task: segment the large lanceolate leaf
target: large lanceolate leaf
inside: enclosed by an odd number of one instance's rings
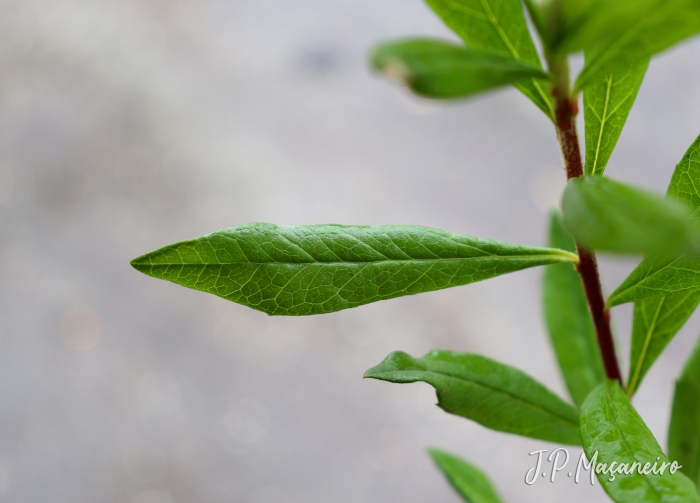
[[[680,377],[676,382],[669,432],[669,444],[668,448],[669,458],[678,461],[682,466],[681,471],[694,481],[696,486],[700,487],[700,340],[699,340],[685,365]]]
[[[518,61],[531,64],[541,69],[541,63],[527,26],[520,0],[426,0],[429,5],[454,32],[462,38],[468,47],[503,53]],[[528,82],[520,82],[515,85],[527,96],[549,117],[553,119],[554,111],[551,96],[547,89],[547,83],[534,79]]]
[[[436,389],[439,406],[447,412],[471,419],[491,429],[564,444],[580,445],[578,429],[578,411],[529,376],[518,370],[478,355],[435,350],[420,358],[414,358],[403,352],[393,352],[380,364],[365,373],[365,377],[398,383],[426,382]]]
[[[468,503],[501,503],[501,500],[487,476],[471,464],[456,456],[437,449],[429,449],[429,453],[435,462],[457,493]]]
[[[700,290],[683,292],[676,294],[658,298],[635,301],[630,363],[630,371],[627,388],[627,393],[630,397],[637,389],[643,378],[651,366],[688,319],[700,302]]]
[[[617,503],[699,503],[700,498],[692,481],[679,471],[671,474],[669,459],[665,455],[651,432],[633,407],[617,382],[611,381],[602,384],[591,393],[581,408],[581,434],[584,450],[589,460],[596,458],[596,472],[601,483],[608,495]],[[656,466],[657,473],[643,474],[645,465],[648,471]],[[663,474],[659,472],[662,463],[666,463]],[[607,473],[600,473],[604,468]],[[614,473],[608,473],[612,469]]]
[[[597,343],[595,330],[579,275],[571,264],[560,264],[547,267],[543,279],[543,298],[546,323],[559,365],[570,394],[576,404],[581,405],[590,391],[605,380],[605,373]],[[574,241],[564,228],[560,216],[557,212],[553,212],[550,218],[550,233],[549,246],[575,252]]]
[[[585,126],[585,141],[586,147],[585,172],[589,175],[602,175],[621,133],[637,94],[648,66],[649,60],[645,59],[636,64],[618,69],[585,88],[583,95]]]
[[[258,223],[224,229],[192,240],[176,243],[134,259],[131,265],[145,274],[216,295],[272,315],[309,315],[333,312],[377,301],[467,284],[534,266],[578,260],[577,256],[565,251],[521,246],[453,234],[429,228],[406,226],[385,226],[371,227],[328,225],[288,227]]]
[[[516,61],[510,56],[494,52],[467,48],[450,42],[427,39],[410,39],[382,44],[373,52],[372,59],[373,66],[387,75],[406,85],[417,94],[428,98],[443,99],[462,98],[473,94],[520,81],[536,78],[544,79],[548,78],[547,74],[534,65]]]
[[[574,238],[589,249],[621,253],[640,254],[645,253],[667,256],[700,251],[700,235],[685,206],[644,190],[599,176],[583,176],[573,179],[567,184],[562,203],[564,225]]]
[[[571,39],[571,48],[578,46],[587,51],[588,55],[585,65],[578,77],[575,88],[581,89],[613,72],[634,66],[681,41],[700,32],[700,3],[696,0],[618,0],[614,2],[607,0],[597,0],[593,5],[594,14],[588,16],[582,24],[577,36]]]
[[[677,293],[700,289],[700,260],[696,256],[686,255],[672,259],[652,258],[645,258],[630,275],[613,293],[608,300],[608,305],[613,306],[633,301],[650,298],[658,298]],[[685,154],[675,170],[667,194],[667,198],[682,203],[692,211],[691,218],[697,222],[700,216],[700,137],[698,137]]]

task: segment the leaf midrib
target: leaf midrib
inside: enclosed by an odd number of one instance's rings
[[[645,361],[651,339],[654,331],[657,325],[659,314],[664,304],[667,297],[662,297],[656,310],[653,318],[648,328],[642,350],[638,359],[634,374],[629,385],[626,396],[631,397],[636,390],[642,367]]]
[[[610,74],[607,80],[606,94],[604,107],[603,114],[602,118],[598,117],[600,124],[600,129],[598,137],[597,142],[594,160],[592,168],[592,174],[596,174],[598,161],[600,153],[602,139],[608,118],[607,111],[609,103],[611,90],[612,85],[614,76]]]
[[[395,259],[364,261],[324,261],[292,262],[270,261],[263,262],[249,261],[244,262],[240,261],[228,262],[159,262],[155,263],[134,261],[133,265],[156,266],[209,266],[232,265],[263,265],[267,264],[276,265],[312,265],[316,264],[329,265],[337,265],[360,264],[364,265],[394,263],[421,263],[444,262],[452,261],[455,262],[464,262],[478,260],[517,259],[528,259],[551,258],[563,263],[574,263],[565,255],[553,254],[549,255],[488,255],[477,257],[453,258],[419,259]]]
[[[519,402],[526,404],[531,407],[541,411],[548,415],[558,419],[577,428],[579,423],[573,422],[555,412],[543,407],[543,406],[529,401],[504,389],[494,387],[488,384],[474,380],[471,380],[460,376],[445,372],[440,372],[433,370],[417,370],[416,372],[431,374],[442,377],[447,377],[470,383],[499,393]],[[566,404],[566,402],[561,402],[563,403],[573,408],[570,404]]]
[[[641,462],[634,456],[634,452],[629,445],[622,429],[619,424],[617,416],[610,393],[610,387],[606,385],[606,395],[611,412],[612,422],[620,437],[624,446],[627,450],[630,456],[634,460],[633,462]],[[647,475],[642,475],[642,477],[648,486],[657,497],[658,501],[663,501],[661,496]]]
[[[637,288],[641,288],[643,283],[647,282],[648,280],[661,273],[667,269],[673,267],[674,264],[683,258],[682,256],[675,259],[666,265],[651,273],[648,273],[637,281],[621,291],[617,292],[609,299],[607,303],[610,307],[614,306],[617,299],[622,298],[632,290]],[[647,286],[650,290],[663,291],[663,289],[657,288],[652,288]],[[685,290],[697,290],[694,288],[688,288],[686,289],[678,290],[678,292]],[[646,297],[642,299],[650,298],[655,298],[653,297]],[[636,300],[642,300],[640,299],[633,299]]]

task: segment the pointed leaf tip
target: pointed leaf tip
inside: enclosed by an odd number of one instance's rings
[[[451,485],[460,496],[468,503],[501,503],[501,500],[488,477],[480,470],[471,464],[455,455],[433,448],[429,448],[428,453]]]

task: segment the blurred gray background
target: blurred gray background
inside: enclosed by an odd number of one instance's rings
[[[211,0],[1,0],[0,15],[0,500],[10,502],[201,503],[458,502],[423,450],[432,444],[459,454],[487,470],[507,502],[606,501],[603,491],[567,479],[524,485],[524,475],[534,461],[527,453],[556,446],[493,432],[438,410],[431,387],[362,381],[362,373],[398,348],[418,356],[434,347],[479,353],[521,368],[560,393],[565,392],[544,333],[539,301],[540,268],[465,287],[395,300],[313,318],[272,318],[220,299],[143,276],[129,267],[129,259],[165,244],[255,220],[283,224],[420,224],[466,234],[534,245],[544,244],[546,209],[557,202],[564,179],[552,125],[528,100],[510,89],[448,107],[420,101],[371,74],[366,65],[367,48],[385,38],[409,35],[451,36],[420,0],[265,0],[254,2]],[[613,177],[664,192],[675,164],[700,131],[700,41],[680,46],[654,61],[607,172]],[[653,367],[635,401],[653,431],[664,444],[673,382],[700,329],[700,318],[694,317]],[[606,289],[614,289],[635,261],[603,258]],[[627,366],[631,309],[627,306],[614,309],[623,362]]]

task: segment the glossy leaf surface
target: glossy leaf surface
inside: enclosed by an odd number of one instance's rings
[[[598,474],[598,478],[608,495],[617,503],[700,503],[700,498],[692,481],[679,471],[672,475],[667,464],[663,474],[659,473],[639,474],[638,467],[651,469],[656,462],[659,469],[662,463],[670,463],[649,429],[629,401],[626,395],[617,382],[609,381],[596,388],[586,400],[581,411],[581,435],[585,453],[590,461],[597,452],[597,465],[606,464],[606,469],[613,465],[616,471],[621,465],[626,464],[631,473]]]
[[[650,298],[658,298],[677,293],[700,289],[700,261],[696,256],[687,255],[671,259],[645,258],[639,265],[612,294],[608,300],[608,305],[613,306],[633,301]],[[683,204],[692,212],[691,217],[697,224],[700,214],[700,136],[690,147],[676,167],[666,197]]]
[[[583,95],[583,100],[585,124],[585,141],[586,145],[585,172],[589,175],[602,175],[621,133],[637,94],[648,66],[649,60],[645,59],[635,64],[618,69],[585,88]]]
[[[430,454],[436,464],[443,473],[451,485],[464,501],[470,503],[501,503],[502,501],[496,492],[492,484],[486,475],[477,468],[464,460],[452,454],[436,449],[429,449]]]
[[[572,264],[560,264],[546,267],[543,279],[543,300],[546,325],[563,376],[570,394],[576,404],[580,406],[593,388],[605,381],[605,373],[597,343],[595,330],[580,277]],[[560,216],[557,212],[552,212],[550,219],[550,230],[549,247],[575,252],[574,241],[564,228]]]
[[[426,0],[430,6],[446,24],[450,28],[463,39],[467,47],[503,53],[518,61],[531,64],[541,69],[539,57],[529,32],[520,0]],[[515,85],[527,96],[550,118],[554,117],[552,99],[547,89],[547,84],[536,79],[526,82],[520,82]]]
[[[436,350],[419,359],[402,352],[393,352],[380,364],[365,373],[365,377],[398,383],[426,382],[436,389],[439,406],[447,412],[471,419],[491,429],[549,441],[575,445],[580,445],[578,429],[578,411],[550,391],[541,384],[519,370],[478,355]]]
[[[658,298],[635,301],[630,362],[631,362],[627,388],[627,393],[630,397],[636,391],[644,376],[652,365],[695,310],[700,302],[700,290],[695,291],[686,291],[676,294]]]
[[[564,225],[577,241],[590,249],[620,253],[637,254],[647,253],[668,256],[690,251],[697,252],[700,248],[700,233],[683,205],[644,190],[599,176],[583,176],[572,180],[567,184],[562,203]]]
[[[682,466],[681,471],[689,477],[696,485],[700,488],[700,339],[696,344],[690,356],[685,365],[680,377],[676,382],[669,432],[669,445],[668,450],[670,459],[677,460]]]
[[[467,284],[534,266],[578,260],[576,256],[564,251],[515,245],[454,234],[424,227],[398,226],[367,227],[331,225],[287,227],[268,224],[250,224],[221,230],[192,240],[176,243],[134,259],[131,265],[145,274],[216,295],[273,315],[306,315],[327,313],[382,300]]]
[[[453,43],[428,39],[413,39],[387,43],[376,48],[372,56],[373,66],[390,77],[407,86],[417,94],[425,97],[437,99],[448,99],[461,98],[477,93],[532,78],[547,78],[547,74],[537,67],[533,65],[516,61],[510,56],[499,53],[466,48]]]

